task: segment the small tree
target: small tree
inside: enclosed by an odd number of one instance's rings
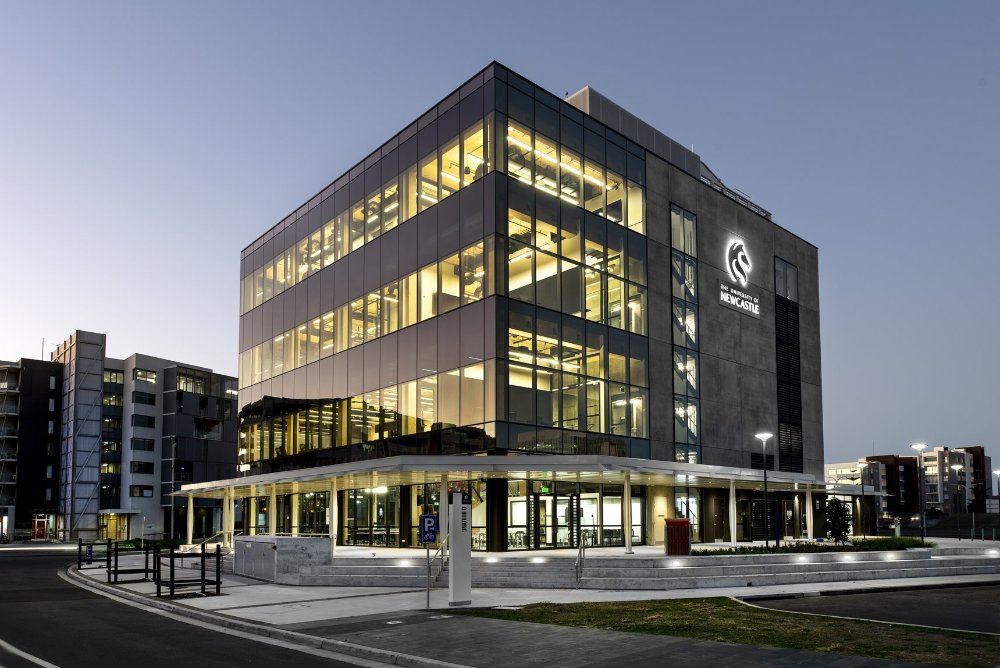
[[[846,543],[848,533],[850,526],[850,512],[846,503],[839,499],[835,498],[829,498],[826,504],[825,513],[826,527],[831,537],[837,544]]]

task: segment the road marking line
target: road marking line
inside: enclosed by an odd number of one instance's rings
[[[40,658],[32,655],[19,649],[0,639],[0,648],[11,654],[12,654],[44,668],[59,668],[59,667]]]

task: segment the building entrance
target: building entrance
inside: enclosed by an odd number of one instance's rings
[[[536,549],[578,547],[580,534],[580,494],[559,495],[535,493],[529,496],[529,520],[528,533],[530,538],[528,547]]]

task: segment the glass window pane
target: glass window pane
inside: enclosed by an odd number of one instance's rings
[[[513,121],[508,121],[507,136],[507,173],[517,179],[532,185],[533,148],[530,130]]]
[[[583,316],[584,291],[583,278],[584,270],[581,265],[561,259],[561,286],[562,312],[579,317]]]
[[[418,321],[419,311],[418,273],[413,273],[401,280],[401,327],[406,327],[414,324]]]
[[[285,334],[281,334],[273,338],[272,343],[272,377],[279,375],[285,371],[284,365],[285,355],[284,350],[285,338]]]
[[[604,171],[602,166],[587,160],[585,164],[583,183],[583,189],[584,207],[586,210],[603,216],[605,212],[605,192],[606,186],[604,178]]]
[[[446,258],[439,263],[440,275],[439,313],[445,313],[460,306],[462,289],[461,284],[461,276],[459,260],[460,257],[458,253]]]
[[[484,421],[484,393],[485,389],[484,378],[484,363],[473,364],[462,369],[461,393],[461,417],[460,424],[465,425],[479,424]]]
[[[795,302],[798,302],[797,276],[797,268],[796,266],[788,264],[786,272],[787,294],[789,299]]]
[[[560,198],[565,201],[575,206],[579,206],[581,202],[581,181],[583,170],[580,156],[564,147],[562,147],[560,154]]]
[[[541,306],[555,310],[560,310],[560,284],[559,261],[556,256],[541,252],[535,252],[535,259],[536,263],[535,270],[536,303]]]
[[[438,164],[437,151],[426,156],[420,161],[419,176],[419,211],[425,210],[439,201],[438,182]]]
[[[508,294],[511,298],[525,301],[530,303],[534,301],[534,287],[533,274],[534,254],[532,248],[510,240],[508,256]]]
[[[674,298],[672,306],[673,317],[672,318],[672,340],[675,345],[684,346],[686,342],[685,337],[685,307],[683,302]]]
[[[691,304],[686,304],[684,324],[685,330],[685,345],[689,348],[696,349],[698,344],[697,329],[697,307]],[[636,332],[640,334],[645,332]]]
[[[466,304],[483,298],[486,279],[486,268],[482,241],[463,250],[461,254],[462,296],[462,304]]]
[[[562,388],[561,397],[562,402],[561,411],[561,426],[566,429],[580,430],[581,417],[585,412],[580,408],[585,405],[585,385],[580,376],[573,374],[561,373]]]
[[[630,357],[630,363],[629,376],[631,384],[645,386],[648,384],[647,376],[648,358],[648,343],[646,339],[641,337],[633,336],[630,339],[629,353]]]
[[[365,340],[368,341],[374,340],[380,336],[380,309],[382,301],[380,291],[376,291],[368,294],[365,310]]]
[[[303,324],[298,327],[296,331],[296,368],[300,368],[307,363],[308,355],[308,338],[309,336],[307,324]]]
[[[447,372],[438,374],[438,423],[441,428],[457,426],[461,422],[460,404],[461,374],[459,368]]]
[[[457,191],[461,186],[461,155],[459,137],[456,136],[444,144],[441,150],[441,163],[440,182],[441,200]]]
[[[627,415],[628,413],[628,389],[626,385],[615,383],[610,383],[610,433],[623,436],[628,435]]]
[[[555,142],[537,134],[535,138],[535,179],[534,183],[537,188],[546,193],[555,196],[559,196],[559,167],[558,148]]]
[[[697,257],[696,218],[692,213],[685,211],[684,214],[684,251],[689,255],[693,257]]]
[[[335,219],[330,219],[323,228],[323,267],[331,265],[337,259],[336,254],[336,226]]]
[[[508,417],[510,421],[532,424],[535,422],[535,399],[533,387],[533,370],[529,367],[510,363],[508,371]]]
[[[466,186],[484,175],[486,170],[483,122],[478,121],[465,130],[462,136],[463,182]]]
[[[640,284],[645,285],[647,281],[647,258],[646,241],[644,237],[632,234],[628,236],[627,242],[628,262],[628,278],[633,282]]]
[[[584,269],[585,311],[585,315],[588,320],[599,322],[603,321],[604,292],[602,285],[604,274],[589,267]]]
[[[545,369],[536,369],[536,423],[540,426],[553,427],[559,425],[559,374]]]
[[[282,371],[290,371],[294,369],[297,361],[296,330],[290,330],[284,333],[284,341],[283,362]]]
[[[687,401],[682,397],[675,396],[674,401],[674,441],[680,443],[686,443],[688,439],[686,418],[687,418]]]
[[[686,354],[685,367],[686,391],[689,396],[696,397],[699,395],[698,382],[698,355],[691,353]]]
[[[627,327],[630,332],[638,334],[647,335],[646,302],[646,292],[645,288],[628,283],[628,292],[627,312],[628,320]]]
[[[607,331],[603,326],[588,324],[586,332],[586,374],[591,377],[604,378],[608,375],[606,373],[607,363],[606,359],[607,347]]]
[[[435,426],[438,421],[437,417],[438,401],[437,375],[433,375],[417,380],[417,385],[419,397],[418,412],[418,420],[417,425],[418,431],[424,432],[431,431]]]
[[[787,296],[786,285],[786,278],[785,271],[786,263],[779,258],[775,258],[775,293],[781,296]]]
[[[611,225],[607,229],[606,270],[612,274],[621,277],[625,277],[625,250],[626,234],[624,229]]]
[[[628,228],[641,234],[645,234],[644,217],[644,192],[642,187],[629,179],[627,183],[627,222]]]
[[[625,193],[624,178],[608,169],[607,174],[606,194],[607,198],[606,211],[605,215],[610,220],[619,225],[625,225],[625,220],[624,201]]]
[[[364,320],[365,312],[365,299],[358,299],[350,303],[350,331],[349,348],[364,343],[365,324]]]
[[[606,427],[607,387],[606,382],[592,379],[587,381],[586,390],[587,431],[594,432],[606,432]]]
[[[334,338],[334,331],[335,315],[332,310],[322,316],[320,347],[320,357],[324,358],[333,354],[335,345]]]
[[[630,435],[634,438],[649,438],[647,405],[648,403],[648,392],[642,388],[631,387],[629,399],[629,414]]]
[[[400,181],[401,197],[403,213],[402,214],[402,220],[405,221],[415,216],[418,211],[419,192],[417,174],[417,165],[412,165],[402,173]]]
[[[607,277],[607,324],[620,329],[626,326],[623,320],[623,303],[625,299],[625,282],[620,279],[613,277]]]
[[[627,373],[628,367],[628,335],[622,332],[611,331],[610,335],[608,357],[608,378],[612,381],[620,383],[628,383]]]
[[[338,214],[335,219],[335,244],[336,260],[343,257],[350,251],[349,240],[349,213],[345,211]]]
[[[363,245],[365,241],[365,210],[363,201],[359,201],[353,205],[351,210],[350,229],[350,250],[355,250]]]
[[[381,234],[381,198],[382,192],[379,188],[368,195],[366,202],[365,219],[365,226],[366,228],[365,237],[367,241],[371,241]]]
[[[561,215],[560,234],[561,238],[560,249],[560,254],[564,257],[578,262],[582,261],[582,213],[574,207],[568,207],[564,205],[561,208]]]
[[[399,384],[399,398],[400,430],[403,435],[415,434],[419,431],[418,426],[419,412],[418,414],[419,399],[416,380]]]
[[[392,282],[382,288],[381,293],[382,304],[381,307],[381,334],[384,335],[394,332],[399,328],[399,313],[400,309],[399,298],[399,282]]]
[[[508,357],[513,361],[528,364],[535,364],[534,333],[534,324],[533,309],[529,306],[512,303],[508,314]]]
[[[399,217],[399,189],[396,177],[392,179],[383,185],[382,194],[382,208],[381,212],[382,220],[382,231],[387,232],[398,225]]]
[[[262,302],[266,301],[272,297],[274,293],[274,262],[270,261],[263,269],[263,289]]]
[[[684,280],[685,289],[684,298],[690,302],[697,302],[697,263],[694,261],[685,257]]]
[[[671,244],[673,249],[684,251],[684,238],[683,217],[681,211],[678,207],[671,205]]]
[[[420,320],[423,321],[438,314],[438,272],[436,263],[423,268],[420,272]]]

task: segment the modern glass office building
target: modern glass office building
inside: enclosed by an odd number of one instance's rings
[[[663,542],[663,519],[688,516],[700,541],[764,538],[763,467],[770,471],[770,513],[786,536],[810,532],[823,486],[817,248],[771,221],[772,215],[723,182],[693,153],[588,87],[563,100],[494,62],[244,249],[241,257],[238,478],[185,487],[189,495],[225,497],[227,513],[242,498],[245,532],[335,536],[338,544],[415,546],[418,514],[437,511],[443,491],[468,491],[472,499],[474,547],[490,551]],[[765,455],[756,433],[773,432]]]

